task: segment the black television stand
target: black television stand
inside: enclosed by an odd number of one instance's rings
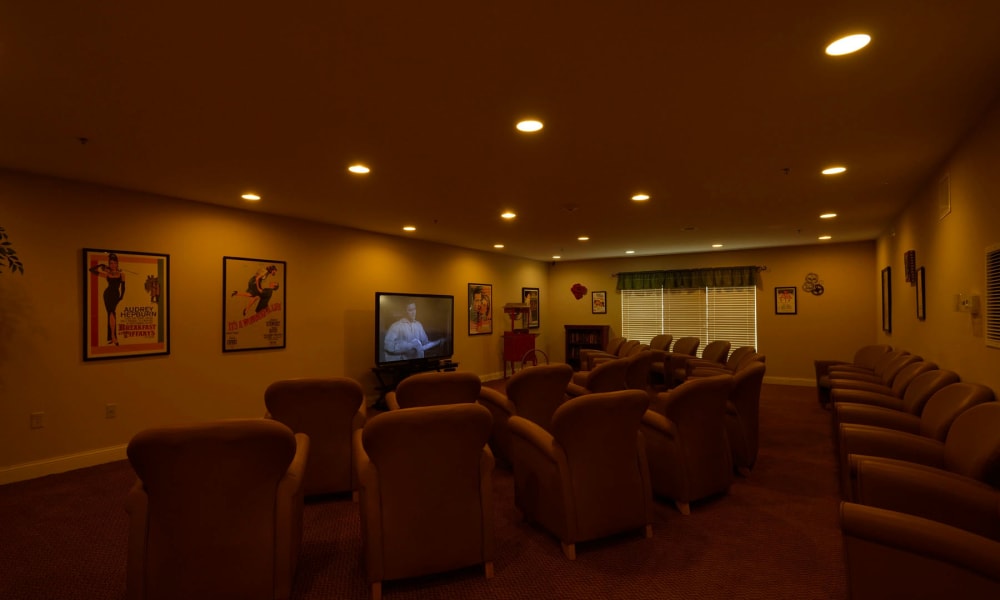
[[[379,392],[379,397],[373,407],[378,410],[387,410],[388,408],[385,402],[385,395],[389,392],[395,390],[396,386],[405,378],[418,373],[433,371],[455,371],[460,363],[447,359],[406,362],[395,364],[391,363],[380,366],[373,367],[372,370],[378,381],[377,391]]]

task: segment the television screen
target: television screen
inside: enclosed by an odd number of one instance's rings
[[[449,295],[376,292],[375,304],[376,326],[375,336],[376,364],[380,366],[409,362],[436,361],[452,358],[454,343],[454,297]]]

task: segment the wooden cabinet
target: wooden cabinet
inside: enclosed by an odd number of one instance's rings
[[[504,342],[504,377],[507,378],[507,367],[510,366],[511,375],[515,372],[516,367],[527,353],[535,348],[535,338],[538,334],[528,333],[523,333],[505,332],[503,340]]]
[[[565,361],[572,366],[575,371],[580,369],[580,349],[605,349],[608,343],[610,326],[606,325],[565,325]]]

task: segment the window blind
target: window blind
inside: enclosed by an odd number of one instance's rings
[[[987,286],[986,295],[986,346],[1000,348],[1000,245],[988,247],[986,253],[986,282]]]
[[[676,339],[687,336],[697,336],[700,340],[702,349],[709,341],[722,340],[730,341],[733,348],[741,346],[757,346],[756,317],[756,286],[714,288],[708,287],[693,289],[645,289],[621,291],[622,313],[622,335],[627,339],[635,339],[647,344],[655,334],[669,333]]]

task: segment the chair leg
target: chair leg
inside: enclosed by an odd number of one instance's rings
[[[575,544],[569,543],[561,542],[562,549],[565,556],[570,560],[575,560],[576,556],[575,549]]]
[[[688,502],[674,501],[677,508],[682,515],[690,515],[690,507]]]
[[[370,600],[381,600],[381,582],[375,582],[371,584],[370,591]]]
[[[492,561],[489,561],[484,564],[485,574],[485,578],[489,579],[493,578],[494,574],[494,565]]]

